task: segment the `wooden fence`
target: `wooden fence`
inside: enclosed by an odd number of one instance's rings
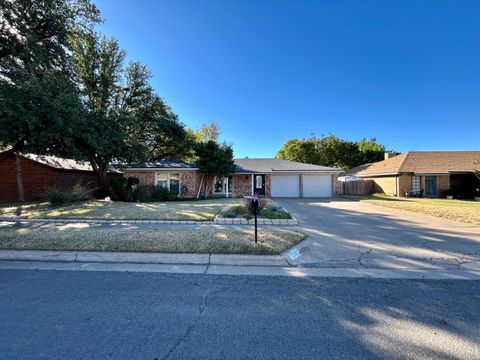
[[[344,181],[340,182],[340,194],[347,195],[364,195],[373,194],[375,191],[375,184],[373,180],[360,180],[356,181]]]

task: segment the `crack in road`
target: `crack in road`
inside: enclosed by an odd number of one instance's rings
[[[180,337],[164,356],[159,359],[161,360],[165,360],[169,358],[175,351],[190,335],[193,331],[198,322],[203,314],[207,305],[207,299],[212,296],[214,296],[222,292],[226,291],[229,287],[225,287],[214,291],[208,291],[203,295],[202,300],[198,309],[198,312],[195,318],[187,328],[183,335]]]

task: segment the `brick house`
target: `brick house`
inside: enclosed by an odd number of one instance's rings
[[[31,154],[22,154],[21,159],[25,200],[34,200],[40,198],[41,193],[47,188],[54,186],[65,189],[70,188],[77,184],[87,185],[93,189],[98,188],[98,183],[96,175],[89,164],[68,159],[64,159],[52,156],[42,156]],[[14,201],[18,200],[18,192],[16,172],[16,161],[15,154],[11,151],[6,151],[0,154],[0,201]]]
[[[195,198],[198,194],[210,197],[239,197],[256,194],[271,197],[330,197],[338,194],[338,175],[341,169],[301,163],[277,159],[235,159],[235,172],[225,178],[218,178],[211,176],[203,176],[194,163],[175,160],[164,160],[156,162],[131,165],[124,170],[124,175],[139,178],[141,185],[161,185],[178,192],[180,198]]]
[[[370,164],[360,166],[347,171],[345,175],[358,177],[368,180],[373,180],[375,184],[375,192],[384,193],[389,195],[400,196],[442,197],[448,189],[457,198],[469,199],[474,197],[476,189],[480,187],[480,180],[474,176],[473,171],[480,167],[480,151],[429,151],[421,152],[413,151],[400,154],[385,153],[385,160]]]

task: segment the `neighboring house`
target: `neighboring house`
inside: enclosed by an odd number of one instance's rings
[[[400,154],[385,153],[385,160],[357,167],[346,172],[346,176],[354,176],[375,181],[375,191],[396,196],[407,196],[440,197],[445,195],[446,190],[450,190],[458,198],[470,199],[474,197],[476,188],[480,188],[480,180],[474,176],[473,171],[479,168],[480,151],[429,151],[421,152],[413,151]]]
[[[45,189],[53,186],[65,189],[70,188],[77,184],[85,185],[95,189],[98,184],[96,175],[89,164],[68,159],[64,159],[52,156],[43,156],[31,154],[22,154],[21,159],[25,200],[34,200],[40,198],[41,194]],[[14,201],[18,200],[18,193],[15,155],[11,150],[0,153],[0,201]]]
[[[338,194],[338,183],[337,178],[342,169],[300,163],[277,159],[235,159],[235,172],[226,178],[220,178],[209,176],[202,176],[195,163],[172,160],[163,160],[158,162],[130,165],[124,171],[124,176],[136,177],[140,179],[140,185],[162,185],[171,190],[178,192],[179,196],[185,198],[193,198],[200,194],[205,196],[232,197],[240,197],[248,195],[263,195],[269,197],[330,197]]]

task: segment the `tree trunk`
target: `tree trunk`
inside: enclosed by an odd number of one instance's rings
[[[108,172],[107,167],[102,167],[98,169],[97,173],[99,189],[97,193],[98,196],[102,198],[107,197],[109,194],[108,181]]]
[[[201,190],[203,183],[204,178],[204,174],[202,172],[201,182],[200,180],[199,188],[197,193],[197,197],[195,198],[199,199]]]
[[[17,183],[18,195],[18,199],[20,202],[24,202],[25,200],[24,194],[23,179],[22,165],[21,161],[21,157],[18,151],[15,152],[16,166],[16,173]]]

